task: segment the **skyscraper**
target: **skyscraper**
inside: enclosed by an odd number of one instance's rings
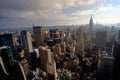
[[[23,67],[19,62],[15,62],[14,66],[11,68],[10,77],[11,80],[27,80],[25,74]]]
[[[25,73],[24,73],[22,65],[18,62],[15,62],[15,61],[12,54],[11,48],[6,46],[2,46],[4,47],[0,47],[0,66],[2,66],[4,72],[4,74],[8,74],[6,75],[8,76],[1,76],[1,74],[3,74],[3,73],[1,73],[0,74],[0,79],[3,80],[11,80],[9,79],[14,80],[26,80]],[[0,71],[1,72],[1,69]]]
[[[56,54],[60,56],[61,54],[61,49],[60,44],[56,44],[53,50],[53,53]]]
[[[47,73],[48,73],[54,76],[54,80],[58,79],[57,78],[56,65],[56,63],[53,59],[50,63],[48,60],[47,65]]]
[[[60,44],[61,50],[62,53],[66,53],[66,44],[64,43],[62,43]]]
[[[91,17],[89,21],[89,28],[88,32],[90,35],[91,37],[93,34],[93,23],[92,14]]]
[[[92,38],[91,40],[90,36],[86,36],[86,38],[84,38],[84,50],[87,51],[88,49],[92,49],[93,44],[92,43]]]
[[[118,38],[116,40],[114,44],[114,48],[113,53],[114,59],[113,72],[113,80],[120,80],[120,29],[119,31]]]
[[[83,31],[82,33],[82,27],[80,27],[77,32],[77,36],[76,34],[77,38],[76,40],[77,40],[75,48],[75,52],[78,53],[82,51],[84,51],[84,47],[83,34],[82,35]]]
[[[10,68],[14,65],[14,60],[11,48],[6,46],[2,46],[4,47],[0,47],[0,55],[3,61],[4,65],[5,68],[8,73],[10,72]]]
[[[59,37],[58,33],[58,29],[50,29],[50,37],[53,38],[58,38]]]
[[[38,47],[42,45],[44,41],[44,31],[42,26],[33,26],[33,29],[35,41],[35,46]]]
[[[1,34],[0,37],[0,46],[7,46],[11,47],[13,54],[14,58],[16,58],[17,54],[15,52],[15,42],[13,34]]]
[[[50,49],[45,48],[47,47],[41,47],[40,45],[39,49],[39,53],[40,65],[41,69],[44,69],[42,70],[47,71],[47,62],[51,62],[51,53]]]
[[[1,75],[0,73],[0,78],[7,74],[8,74],[8,73],[5,68],[2,57],[0,55],[0,71]]]
[[[101,30],[100,30],[96,32],[96,38],[95,42],[96,46],[98,46],[100,48],[104,48],[105,46],[107,34],[107,31]]]
[[[22,42],[25,54],[24,54],[27,59],[30,59],[30,54],[33,50],[32,42],[32,38],[30,32],[26,31],[21,31],[21,34]]]

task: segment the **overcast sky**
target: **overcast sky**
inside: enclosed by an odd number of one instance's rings
[[[7,27],[30,27],[34,24],[35,25],[41,25],[45,26],[58,25],[72,25],[88,24],[89,19],[91,14],[93,14],[94,23],[99,22],[97,23],[108,24],[114,24],[119,22],[120,20],[120,0],[0,0],[0,28]]]

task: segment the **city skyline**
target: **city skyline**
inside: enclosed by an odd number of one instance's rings
[[[51,2],[48,0],[35,0],[37,1],[29,0],[12,0],[10,1],[6,0],[2,1],[2,0],[0,2],[0,29],[4,27],[10,28],[17,27],[15,28],[24,27],[31,27],[33,24],[38,25],[48,26],[59,25],[77,25],[86,24],[90,23],[88,22],[92,13],[93,17],[93,19],[94,23],[107,24],[116,24],[120,21],[119,16],[120,18],[120,11],[118,10],[120,7],[120,1],[110,0],[52,0]]]

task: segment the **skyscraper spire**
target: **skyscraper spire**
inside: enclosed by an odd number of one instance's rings
[[[93,32],[93,22],[92,15],[91,13],[91,17],[89,21],[89,31],[88,31],[91,36]]]
[[[91,20],[92,18],[92,12],[91,14]]]

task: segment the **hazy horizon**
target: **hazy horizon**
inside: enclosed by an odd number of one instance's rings
[[[120,10],[119,12],[120,5],[120,1],[118,0],[117,1],[113,0],[51,0],[53,1],[45,0],[10,0],[12,1],[6,0],[1,0],[0,3],[0,28],[7,27],[7,28],[32,27],[33,23],[35,25],[49,26],[66,25],[75,25],[88,24],[92,13],[94,23],[99,23],[104,25],[113,24],[117,24],[120,20]]]

